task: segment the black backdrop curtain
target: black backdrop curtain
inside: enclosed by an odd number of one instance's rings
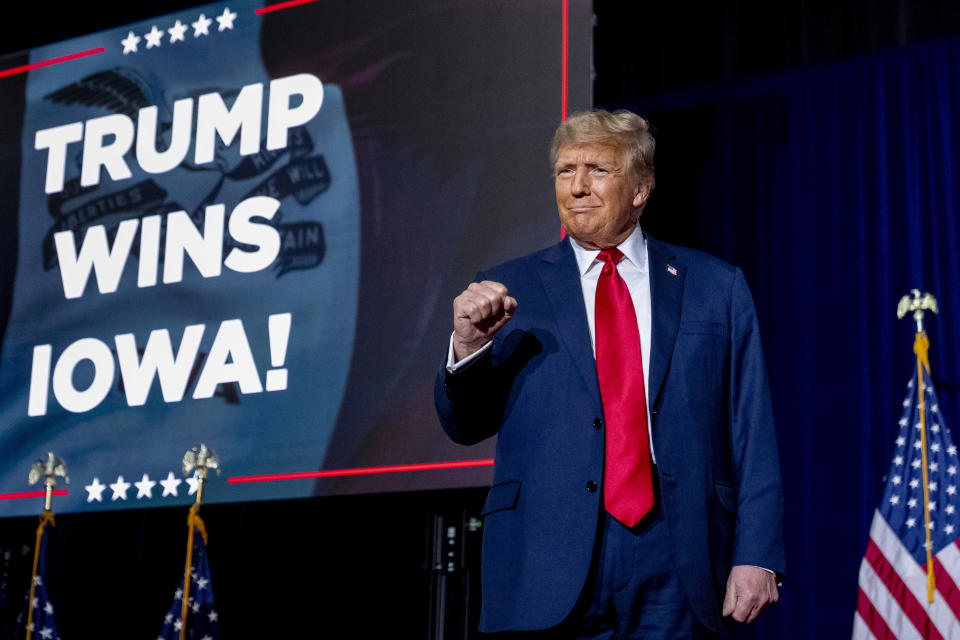
[[[660,148],[675,142],[682,148],[666,151],[666,161],[693,182],[661,194],[652,226],[669,230],[672,202],[699,207],[699,236],[685,239],[744,268],[757,302],[772,388],[786,491],[789,580],[779,605],[742,637],[813,638],[848,638],[856,605],[858,569],[892,455],[903,395],[913,369],[912,320],[896,320],[898,298],[914,287],[934,294],[940,302],[940,316],[927,318],[932,368],[946,425],[960,425],[958,390],[960,351],[960,238],[957,207],[960,202],[960,39],[951,39],[802,71],[651,99],[632,106],[661,123]]]

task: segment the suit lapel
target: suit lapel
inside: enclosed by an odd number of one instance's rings
[[[647,235],[648,263],[651,293],[652,317],[652,327],[648,398],[648,403],[652,410],[656,407],[662,385],[668,371],[676,340],[680,321],[684,282],[686,267],[677,261],[675,254],[671,251],[669,246],[659,242]]]
[[[576,367],[590,394],[596,398],[599,404],[599,386],[596,371],[596,365],[592,349],[583,296],[576,259],[568,240],[564,239],[546,252],[538,266],[538,270],[554,315],[561,340],[573,358]]]

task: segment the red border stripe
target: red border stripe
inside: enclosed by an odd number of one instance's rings
[[[256,15],[261,15],[297,6],[314,2],[318,0],[288,0],[288,1],[275,4],[256,9],[255,12]]]
[[[476,460],[459,461],[367,467],[315,471],[230,477],[226,480],[229,484],[276,481],[298,479],[323,478],[352,476],[449,469],[493,466],[494,459],[480,459]]]
[[[7,500],[33,498],[40,498],[45,497],[45,490],[39,490],[37,491],[7,493],[0,494],[0,500]],[[68,489],[56,489],[52,492],[54,496],[63,496],[68,495]]]
[[[922,637],[928,640],[942,640],[942,636],[933,624],[924,608],[905,584],[899,575],[883,554],[872,538],[866,550],[865,557],[874,569],[877,575],[892,596],[899,604],[904,613],[920,633]]]
[[[897,640],[896,635],[892,633],[885,621],[873,605],[865,593],[860,587],[857,606],[857,611],[876,639],[877,640]]]
[[[103,53],[106,47],[102,47],[74,53],[59,57],[33,63],[0,71],[0,78],[27,72],[31,70],[53,65],[83,57]]]
[[[561,78],[561,120],[566,121],[568,113],[568,56],[569,34],[569,0],[563,0],[562,7],[562,59],[561,63],[562,67]]]

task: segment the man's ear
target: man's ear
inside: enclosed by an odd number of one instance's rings
[[[648,181],[641,181],[637,186],[632,203],[634,208],[638,208],[642,209],[650,195],[651,189]]]

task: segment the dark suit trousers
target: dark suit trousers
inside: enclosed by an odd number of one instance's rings
[[[631,530],[605,513],[601,514],[601,523],[591,575],[576,608],[569,618],[557,628],[538,632],[510,632],[486,635],[482,637],[500,640],[706,640],[720,637],[703,627],[690,607],[688,599],[682,588],[671,553],[666,521],[660,513],[659,500],[652,513]]]

